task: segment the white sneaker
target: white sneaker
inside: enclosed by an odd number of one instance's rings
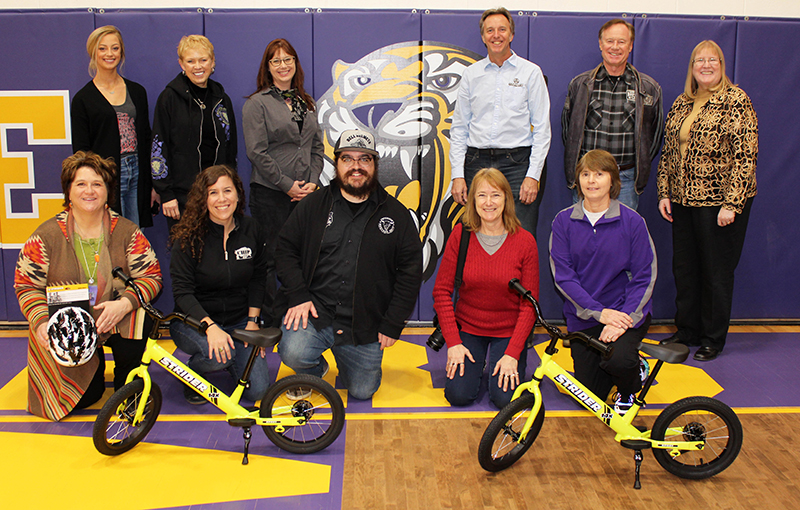
[[[615,399],[614,408],[615,412],[620,415],[623,416],[631,409],[634,403],[634,395],[626,395],[624,396],[618,392]]]

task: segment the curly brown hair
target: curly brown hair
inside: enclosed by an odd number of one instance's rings
[[[200,172],[194,182],[188,196],[186,207],[178,223],[173,226],[170,237],[170,242],[173,246],[177,242],[182,250],[191,252],[192,257],[199,260],[202,255],[204,240],[208,230],[208,188],[216,183],[219,178],[226,176],[231,179],[238,194],[237,206],[234,214],[240,217],[244,215],[245,199],[243,184],[236,171],[226,165],[214,165]]]

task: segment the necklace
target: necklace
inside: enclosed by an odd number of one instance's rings
[[[107,94],[113,95],[116,93],[116,89],[121,85],[122,79],[118,74],[109,87],[106,82],[101,85],[98,81],[94,81],[96,87],[102,92],[109,93]]]
[[[208,90],[207,86],[204,90],[204,96],[202,100],[200,99],[198,94],[193,90],[195,88],[190,86],[190,92],[193,100],[197,103],[201,110],[205,110],[206,106],[204,101],[207,99],[208,94]]]
[[[88,273],[89,265],[86,254],[85,247],[86,243],[94,253],[94,267],[88,279],[88,283],[91,285],[95,283],[95,278],[100,257],[98,253],[103,241],[103,237],[102,233],[100,238],[94,240],[90,239],[85,241],[79,234],[79,242],[86,267]],[[96,247],[93,241],[97,242]]]

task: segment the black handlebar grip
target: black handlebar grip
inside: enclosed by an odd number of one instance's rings
[[[121,267],[115,267],[112,271],[113,276],[120,279],[124,282],[126,286],[132,286],[132,280],[124,271]]]
[[[200,321],[187,315],[184,319],[184,322],[200,332],[204,333],[208,326]]]
[[[591,347],[595,348],[597,350],[607,359],[613,352],[613,343],[608,343],[602,342],[597,339],[593,337],[588,337],[588,341]]]
[[[530,293],[530,291],[524,288],[521,284],[519,278],[514,278],[509,281],[509,287],[518,293],[523,296]]]

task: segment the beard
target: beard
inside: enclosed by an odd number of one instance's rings
[[[348,182],[344,182],[351,174],[355,172],[355,169],[344,171],[343,178],[338,168],[334,180],[334,181],[339,188],[346,193],[359,199],[367,199],[378,186],[378,171],[377,164],[371,176],[364,171],[360,172],[366,177],[363,183],[359,186],[354,186]]]

